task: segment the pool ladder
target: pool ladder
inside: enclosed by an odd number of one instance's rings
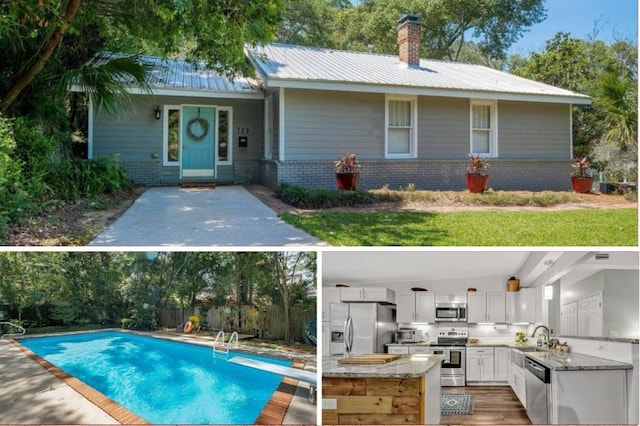
[[[229,351],[233,342],[235,337],[235,344],[234,348],[237,348],[239,343],[239,337],[238,333],[234,331],[229,339],[227,343],[224,351],[216,348],[220,345],[224,345],[224,341],[225,335],[224,331],[220,330],[213,342],[213,356],[216,357],[226,355],[226,359],[230,358],[229,357]]]
[[[0,336],[0,339],[4,339],[6,337],[14,337],[24,335],[26,332],[25,328],[7,321],[0,321],[0,325],[9,325],[14,327],[18,329],[18,333],[10,333],[2,334],[2,336]]]

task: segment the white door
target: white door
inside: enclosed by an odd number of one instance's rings
[[[577,302],[573,302],[563,305],[561,312],[561,335],[573,336],[578,335],[577,326],[578,321],[577,314]]]
[[[602,336],[603,322],[602,299],[602,293],[600,292],[591,296],[578,301],[578,335],[590,337]]]

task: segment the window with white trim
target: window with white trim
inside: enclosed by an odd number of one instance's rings
[[[497,102],[493,101],[471,101],[471,142],[470,153],[477,154],[483,156],[492,157],[497,156]]]
[[[217,119],[218,131],[217,135],[218,153],[218,164],[227,165],[232,163],[232,107],[217,107]]]
[[[417,131],[416,126],[417,117],[416,96],[387,96],[385,112],[386,120],[386,137],[385,150],[387,158],[414,158],[416,155],[416,135]]]
[[[180,106],[165,105],[163,109],[163,166],[179,166],[180,162]]]

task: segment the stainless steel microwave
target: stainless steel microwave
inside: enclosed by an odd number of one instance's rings
[[[444,304],[436,304],[435,313],[435,320],[442,322],[467,322],[467,305],[463,303],[458,303],[454,304],[450,303]]]

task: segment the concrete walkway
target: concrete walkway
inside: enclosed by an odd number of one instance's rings
[[[125,213],[92,241],[90,246],[305,246],[326,244],[279,219],[275,212],[240,186],[222,186],[214,189],[169,187],[151,188],[141,195]]]
[[[88,400],[25,355],[12,344],[5,340],[0,340],[0,383],[2,387],[0,394],[0,422],[16,424],[118,424],[118,422]]]

